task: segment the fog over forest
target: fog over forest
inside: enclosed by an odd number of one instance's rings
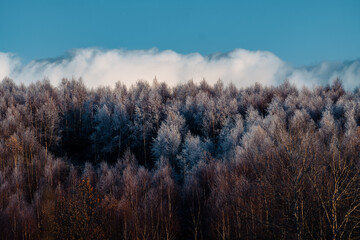
[[[267,82],[251,83],[240,87],[230,82],[212,81],[177,81],[169,85],[155,79],[152,83],[139,81],[127,85],[118,82],[112,87],[95,87],[80,79],[63,79],[56,84],[49,80],[16,84],[16,79],[5,78],[0,83],[0,239],[120,239],[129,240],[164,239],[169,240],[196,239],[360,239],[360,92],[356,84],[358,80],[355,75],[343,81],[334,77],[331,83],[318,86],[298,87],[295,81],[278,82],[272,79]],[[355,61],[348,69],[357,72],[360,65]],[[200,56],[190,56],[192,60],[203,61]],[[211,69],[211,60],[206,60],[205,67]]]
[[[72,49],[59,57],[35,60],[25,63],[20,56],[10,53],[0,52],[0,79],[7,77],[14,79],[15,83],[23,83],[27,85],[42,79],[47,78],[54,86],[58,86],[63,78],[84,78],[84,84],[89,88],[103,86],[113,87],[118,80],[129,86],[136,83],[138,79],[151,82],[156,77],[160,82],[165,81],[171,87],[185,83],[191,78],[198,85],[204,78],[212,86],[220,79],[226,84],[232,83],[238,88],[250,86],[257,82],[265,86],[277,86],[285,79],[300,88],[304,86],[310,87],[329,84],[337,77],[341,78],[345,90],[352,90],[359,85],[360,71],[360,59],[354,59],[350,61],[330,61],[312,62],[305,66],[295,66],[279,57],[273,52],[260,50],[254,51],[243,49],[235,49],[226,53],[221,52],[208,55],[203,55],[197,52],[186,54],[179,53],[172,50],[159,50],[155,48],[146,50],[106,49],[92,48]]]

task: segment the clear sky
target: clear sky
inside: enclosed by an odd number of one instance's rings
[[[186,0],[144,1],[134,0],[130,1],[94,0],[0,0],[0,52],[10,52],[16,54],[26,61],[37,59],[57,57],[70,49],[96,47],[107,49],[123,48],[128,49],[147,49],[155,47],[161,50],[169,49],[182,54],[197,52],[205,55],[218,52],[226,52],[238,48],[271,51],[285,61],[295,66],[314,64],[324,60],[337,61],[352,60],[360,58],[360,0],[322,1],[257,0],[235,1]]]

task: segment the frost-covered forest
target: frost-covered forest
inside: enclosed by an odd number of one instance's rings
[[[4,79],[0,84],[0,239],[122,239],[126,240],[167,239],[360,239],[360,90],[345,91],[340,80],[335,80],[331,86],[298,89],[286,81],[278,87],[265,87],[258,84],[239,90],[233,85],[223,85],[221,81],[210,87],[205,80],[198,85],[191,81],[172,87],[154,80],[151,84],[141,81],[131,87],[118,83],[114,88],[104,87],[89,90],[81,80],[64,80],[56,87],[46,80],[27,86],[15,84],[11,79]]]

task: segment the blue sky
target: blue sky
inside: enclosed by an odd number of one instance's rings
[[[360,0],[324,1],[255,0],[241,1],[186,1],[155,1],[65,0],[0,0],[0,52],[12,52],[25,61],[57,57],[71,49],[95,47],[106,49],[148,49],[155,47],[161,50],[170,49],[181,54],[197,52],[203,55],[219,52],[227,52],[237,48],[269,51],[293,66],[311,65],[324,61],[335,61],[354,60],[360,58]]]

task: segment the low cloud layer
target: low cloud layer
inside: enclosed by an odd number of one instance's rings
[[[130,51],[126,50],[101,50],[93,48],[74,50],[59,58],[33,61],[27,64],[21,64],[21,60],[12,54],[0,52],[0,78],[9,77],[18,83],[23,83],[27,84],[48,78],[54,85],[58,85],[62,78],[77,78],[82,77],[87,87],[108,86],[114,86],[114,82],[121,81],[129,86],[139,80],[151,81],[156,77],[159,81],[173,85],[186,82],[191,79],[198,82],[205,78],[211,85],[220,79],[226,84],[231,82],[240,87],[246,87],[257,82],[267,85],[277,85],[286,79],[300,87],[305,86],[322,85],[330,83],[338,76],[342,80],[346,89],[352,89],[360,85],[360,60],[344,62],[323,62],[314,66],[298,68],[294,68],[270,52],[262,51],[251,51],[240,49],[224,54],[216,54],[209,56],[203,56],[197,53],[183,55],[170,50],[164,51],[159,51],[155,49]]]

